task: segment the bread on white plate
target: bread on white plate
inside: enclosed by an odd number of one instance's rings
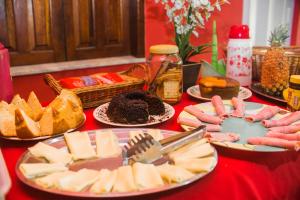
[[[34,182],[38,185],[44,188],[53,188],[57,187],[58,183],[58,180],[64,177],[71,175],[75,173],[74,171],[64,171],[62,172],[57,172],[41,177],[35,179]]]
[[[20,170],[25,177],[30,179],[33,178],[34,178],[47,175],[52,173],[66,171],[69,169],[63,164],[61,163],[21,163],[19,167]]]
[[[96,147],[97,155],[99,158],[103,158],[116,157],[122,154],[122,149],[119,144],[118,137],[110,130],[106,130],[104,131],[96,131]]]
[[[16,132],[18,137],[21,138],[26,139],[30,138],[39,137],[40,135],[40,129],[39,124],[30,118],[22,109],[18,108],[15,110],[15,114]]]
[[[90,192],[99,194],[102,193],[107,193],[111,191],[114,184],[116,180],[117,176],[117,170],[113,170],[113,171],[106,169],[101,169],[99,174],[99,178],[92,186],[91,185]]]
[[[138,190],[134,180],[132,168],[130,165],[126,165],[128,166],[122,166],[117,169],[117,177],[112,190],[114,192],[130,192]]]

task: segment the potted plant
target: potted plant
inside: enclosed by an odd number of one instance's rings
[[[199,38],[199,34],[198,32],[200,28],[204,28],[206,23],[210,17],[214,10],[221,10],[221,4],[230,3],[226,0],[217,0],[213,1],[207,0],[154,0],[158,3],[162,4],[171,23],[173,23],[175,32],[175,42],[179,49],[179,54],[182,59],[183,63],[183,76],[184,90],[193,85],[194,85],[197,79],[200,67],[200,63],[191,63],[190,60],[191,57],[199,54],[206,53],[211,44],[203,44],[198,46],[194,46],[190,41],[192,35]]]

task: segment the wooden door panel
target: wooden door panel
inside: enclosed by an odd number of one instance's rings
[[[129,24],[129,8],[128,6],[129,0],[73,0],[73,1],[64,1],[65,15],[68,20],[66,25],[67,56],[68,60],[94,58],[125,55],[130,55],[130,46],[129,29],[124,25]]]
[[[19,65],[52,62],[65,60],[64,30],[63,9],[62,0],[0,0],[0,23],[2,28],[0,30],[0,40],[10,51],[12,65]]]

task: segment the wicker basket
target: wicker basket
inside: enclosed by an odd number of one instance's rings
[[[264,57],[265,54],[270,47],[253,47],[253,52],[252,71],[252,79],[255,81],[260,81],[261,73],[261,67]],[[290,63],[290,75],[296,74],[300,74],[300,47],[284,47],[285,53],[287,56]]]
[[[111,85],[100,85],[84,87],[81,88],[69,89],[79,96],[82,102],[84,108],[89,108],[98,106],[111,100],[113,96],[123,92],[132,90],[137,89],[142,89],[145,83],[145,80],[137,78],[133,78],[132,80],[122,82]],[[56,80],[51,74],[46,74],[44,78],[47,84],[58,94],[61,92],[62,88],[58,80]],[[145,65],[139,64],[134,65],[126,71],[122,72],[118,74],[131,76],[130,74],[138,68],[144,69],[143,70],[146,76],[147,75],[147,69]]]

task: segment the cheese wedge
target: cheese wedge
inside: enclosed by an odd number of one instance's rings
[[[54,125],[53,112],[51,107],[47,107],[43,113],[41,117],[39,122],[40,128],[41,136],[44,136],[53,135],[54,130],[53,123]]]
[[[138,190],[134,180],[132,168],[131,166],[122,166],[117,169],[117,177],[112,190],[114,192],[130,192]]]
[[[215,158],[211,156],[211,157],[200,158],[192,159],[180,160],[176,162],[175,161],[175,165],[186,169],[194,173],[208,172],[211,168],[215,162]]]
[[[118,139],[116,135],[110,130],[106,131],[97,131],[96,134],[96,144],[97,156],[101,158],[117,157],[117,156],[121,155],[122,151],[121,147],[120,147]]]
[[[57,187],[58,183],[58,180],[62,178],[76,173],[73,171],[62,171],[64,172],[59,172],[53,173],[43,177],[38,178],[34,180],[36,184],[44,188],[53,188]]]
[[[28,98],[27,103],[31,109],[33,113],[33,119],[36,121],[40,120],[41,117],[43,113],[43,109],[44,110],[41,104],[36,95],[32,90]]]
[[[165,163],[167,164],[165,164],[158,166],[157,167],[158,170],[160,174],[164,181],[165,181],[168,183],[179,183],[187,180],[193,177],[194,175],[193,173],[183,168],[178,166],[172,165]]]
[[[15,116],[15,107],[12,105],[10,105],[3,101],[1,101],[0,104],[0,134],[6,137],[11,137],[16,136]]]
[[[20,168],[20,170],[25,177],[30,179],[33,178],[47,175],[52,173],[66,171],[69,169],[66,167],[61,163],[22,163],[19,168]]]
[[[137,162],[133,164],[132,169],[133,169],[133,173],[136,185],[137,186],[139,190],[143,190],[148,189],[159,187],[164,185],[163,181],[156,167],[152,164],[145,164]]]
[[[34,121],[21,109],[17,108],[15,111],[15,119],[17,136],[20,138],[25,138],[23,139],[36,137],[40,136],[40,128],[38,123]]]
[[[206,143],[201,145],[193,147],[194,148],[189,148],[179,153],[178,152],[172,153],[169,154],[169,157],[175,162],[177,162],[181,160],[191,159],[195,158],[199,158],[211,155],[214,153],[214,149],[212,147],[209,143]]]
[[[159,129],[150,129],[146,132],[154,138],[154,140],[158,141],[163,139],[164,138]],[[131,130],[133,131],[129,131],[129,137],[130,139],[134,139],[135,141],[135,136],[142,135],[144,135],[144,132],[141,130]]]
[[[40,142],[38,143],[32,147],[28,148],[29,151],[33,156],[38,157],[42,157],[49,161],[51,163],[61,163],[65,165],[66,165],[72,161],[72,156],[68,153],[62,150],[49,145],[42,142]]]
[[[18,108],[24,110],[25,113],[32,119],[33,119],[33,112],[31,108],[24,99],[21,98],[19,94],[18,94],[14,96],[11,102],[11,104],[15,105],[17,109]]]
[[[98,194],[102,193],[106,193],[111,191],[114,184],[116,180],[117,176],[117,170],[109,171],[111,170],[105,169],[101,169],[99,175],[99,180],[97,181],[91,186],[90,191],[90,192],[94,193],[98,193]]]
[[[73,132],[71,133],[65,133],[64,136],[66,142],[69,150],[74,160],[84,159],[88,159],[96,157],[96,153],[91,143],[89,136],[87,132]]]
[[[99,174],[100,172],[95,170],[87,169],[84,168],[75,173],[68,176],[63,177],[58,180],[58,184],[57,187],[62,190],[67,191],[77,192],[81,191],[87,187],[91,185],[99,179]]]

